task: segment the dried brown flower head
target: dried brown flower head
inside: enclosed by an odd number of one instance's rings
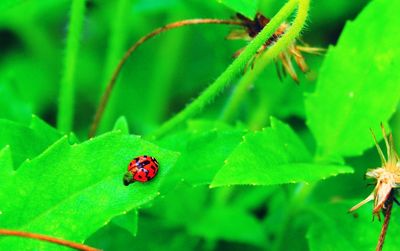
[[[387,150],[387,160],[385,157],[379,145],[373,132],[371,130],[375,143],[375,144],[382,162],[382,166],[375,169],[370,170],[366,173],[366,177],[376,179],[376,185],[372,193],[365,199],[350,209],[350,213],[373,199],[374,201],[373,215],[377,216],[380,220],[380,211],[385,208],[385,204],[390,197],[393,189],[394,189],[400,186],[400,165],[399,158],[395,150],[392,134],[390,132],[388,140],[383,124],[381,124],[382,131]]]
[[[302,72],[304,73],[308,71],[308,67],[302,54],[302,52],[313,54],[319,54],[324,51],[324,49],[311,47],[304,43],[299,40],[293,42],[288,48],[279,55],[279,59],[282,64],[282,70],[284,74],[288,73],[294,81],[299,82],[296,72],[292,63],[292,58],[296,63]],[[270,20],[260,13],[257,13],[253,21],[240,14],[237,14],[237,18],[243,22],[244,29],[234,30],[227,36],[227,39],[235,40],[240,39],[250,41],[268,24]],[[275,32],[263,45],[258,51],[256,56],[253,59],[251,65],[258,56],[271,45],[277,42],[280,37],[290,28],[290,24],[283,22]],[[242,52],[244,48],[242,48],[233,55],[236,57]],[[281,78],[279,67],[277,65],[278,75]],[[303,45],[298,45],[299,41]]]

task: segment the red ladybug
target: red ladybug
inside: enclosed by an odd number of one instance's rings
[[[124,176],[123,181],[124,185],[127,186],[132,183],[136,181],[142,182],[146,182],[154,178],[156,175],[158,171],[159,167],[158,161],[153,157],[145,155],[134,158],[128,165],[128,170]]]

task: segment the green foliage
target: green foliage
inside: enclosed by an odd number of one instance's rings
[[[220,127],[211,123],[204,121],[191,121],[185,131],[167,137],[160,142],[161,145],[175,150],[181,152],[181,156],[170,176],[170,182],[183,181],[187,182],[193,185],[210,184],[217,171],[222,167],[226,158],[240,142],[245,131],[224,126]],[[190,172],[186,171],[190,168]]]
[[[0,11],[3,11],[13,7],[14,6],[20,3],[21,2],[23,1],[21,0],[5,0],[1,2],[0,7]]]
[[[216,175],[211,183],[211,187],[235,184],[268,185],[285,183],[308,182],[324,179],[329,176],[341,173],[348,173],[353,172],[351,168],[346,166],[322,165],[312,164],[311,156],[308,151],[292,130],[286,125],[274,119],[271,119],[271,127],[258,132],[252,132],[245,135],[239,145],[233,151],[225,161],[224,165]]]
[[[137,210],[133,210],[128,213],[125,213],[121,215],[114,218],[113,217],[112,223],[122,228],[127,230],[132,236],[136,236],[137,235],[137,231],[138,225],[137,227],[138,221],[138,212]]]
[[[22,164],[15,173],[11,173],[7,176],[2,176],[0,181],[3,185],[0,199],[2,212],[1,217],[1,227],[48,234],[56,236],[61,236],[67,239],[82,242],[98,229],[112,219],[112,217],[137,207],[157,196],[161,181],[166,175],[176,159],[177,154],[159,148],[152,144],[142,140],[138,137],[131,136],[118,132],[112,132],[80,144],[69,145],[67,137],[63,137],[39,156]],[[157,157],[162,164],[162,168],[156,180],[148,185],[136,184],[126,187],[122,186],[122,180],[121,176],[132,157],[144,154],[143,152]],[[49,244],[30,240],[23,241],[13,238],[8,238],[0,240],[0,246],[6,246],[14,250],[44,248]]]
[[[43,151],[50,145],[62,136],[58,132],[53,129],[33,115],[30,127],[24,125],[13,122],[8,120],[0,119],[0,147],[10,146],[12,151],[13,161],[16,167],[17,167],[24,161],[32,158],[39,154]]]
[[[317,205],[318,211],[315,212],[315,219],[311,226],[307,235],[310,247],[310,250],[328,250],[374,250],[379,235],[381,222],[377,220],[371,222],[371,207],[361,208],[356,215],[350,215],[345,212],[352,206],[358,202],[356,201],[345,202]],[[398,250],[400,243],[399,238],[389,238],[400,231],[400,227],[397,223],[390,225],[388,232],[389,236],[385,242],[384,250]],[[393,216],[392,223],[397,222],[398,218],[398,214],[397,213]],[[368,226],[365,222],[369,222]]]
[[[189,227],[189,232],[194,235],[200,236],[208,240],[218,240],[233,241],[241,243],[246,243],[259,246],[261,247],[266,244],[262,224],[253,216],[239,208],[229,207],[212,207],[205,211],[199,220],[192,223]],[[240,232],[235,228],[231,228],[232,224],[240,227]],[[215,225],[211,229],[210,225]]]
[[[63,76],[61,80],[59,102],[59,113],[57,119],[57,126],[61,131],[70,132],[73,127],[74,109],[73,110],[74,102],[74,90],[77,66],[77,59],[79,50],[81,33],[84,19],[85,8],[86,4],[84,0],[72,0],[70,18],[65,57]]]
[[[4,118],[20,122],[24,122],[29,121],[32,111],[30,106],[26,103],[17,95],[13,89],[12,85],[8,83],[4,84],[0,84],[0,96],[3,97],[0,101],[0,118]]]
[[[379,132],[379,122],[385,122],[393,115],[399,100],[400,85],[394,84],[400,77],[398,70],[400,66],[400,48],[392,45],[400,43],[400,36],[397,30],[400,19],[395,10],[400,6],[400,2],[391,2],[379,0],[370,3],[354,22],[348,22],[344,29],[337,46],[330,48],[322,65],[317,87],[315,92],[309,96],[306,102],[308,122],[310,128],[317,140],[320,153],[323,157],[342,156],[352,156],[360,154],[373,144],[369,131],[371,127],[375,132]]]
[[[255,16],[256,15],[259,2],[259,0],[219,0],[217,1],[221,3],[232,9],[232,10],[241,14],[252,20]]]
[[[0,228],[39,233],[108,250],[273,250],[372,250],[376,244],[382,223],[376,220],[372,222],[372,202],[352,214],[347,213],[348,209],[372,191],[363,178],[367,169],[380,166],[369,128],[381,139],[380,122],[391,126],[395,142],[399,141],[400,116],[398,111],[400,62],[398,2],[389,0],[323,1],[293,0],[284,2],[276,0],[166,1],[147,0],[89,1],[27,1],[7,0],[0,5]],[[198,25],[168,31],[145,43],[128,59],[119,76],[98,135],[90,140],[86,135],[103,90],[125,50],[138,39],[156,28],[178,20],[198,18],[232,19],[237,12],[251,19],[259,11],[272,20],[251,42],[224,39],[235,27],[223,25]],[[155,157],[160,164],[159,173],[152,181],[124,186],[122,180],[128,164],[134,157],[145,154]],[[292,63],[300,81],[298,85],[282,70],[281,59],[288,46],[303,45],[303,39],[309,46],[328,48],[326,55],[312,56],[302,53],[310,71],[303,73],[293,58]],[[58,245],[20,237],[0,236],[0,250],[70,250]],[[384,250],[398,250],[399,209],[395,204]],[[264,54],[256,52],[285,19],[292,27],[269,46]],[[238,58],[232,60],[232,54],[249,43]],[[274,61],[282,74],[277,76]]]
[[[125,134],[129,134],[129,128],[128,123],[125,117],[120,117],[116,122],[113,129],[115,131],[119,131]]]

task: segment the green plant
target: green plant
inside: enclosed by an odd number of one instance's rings
[[[371,221],[373,205],[361,207],[356,214],[347,214],[348,209],[370,192],[362,178],[368,168],[379,166],[379,157],[373,149],[374,142],[369,130],[378,131],[381,122],[393,129],[394,141],[398,140],[398,118],[400,53],[398,27],[400,20],[397,13],[400,3],[387,0],[375,0],[370,2],[337,0],[334,7],[323,1],[291,0],[284,4],[279,1],[248,0],[198,1],[149,1],[145,0],[91,1],[7,1],[0,5],[0,52],[0,205],[0,234],[15,233],[10,230],[50,236],[53,241],[65,240],[107,250],[126,250],[132,248],[140,250],[366,250],[374,248],[379,238],[382,222]],[[310,72],[300,75],[298,85],[288,76],[280,80],[274,68],[282,52],[302,36],[312,46],[329,47],[323,56],[307,56]],[[246,42],[223,40],[230,30],[244,25],[232,17],[237,11],[251,20],[259,11],[272,19],[232,62],[231,55]],[[152,181],[124,186],[122,180],[131,159],[141,155],[155,156],[160,164],[159,173]],[[68,250],[66,246],[22,237],[0,236],[0,250]],[[396,250],[399,244],[396,235],[400,228],[396,221],[399,217],[398,207],[390,199],[391,224],[388,230],[384,250]],[[285,20],[292,25],[252,62],[259,50]],[[101,95],[109,95],[101,105],[104,109],[96,121],[97,137],[86,137]],[[170,29],[197,23],[224,23],[224,26],[194,26]],[[156,29],[172,22],[169,28]],[[145,35],[138,45],[133,42]],[[146,40],[163,31],[159,36]]]

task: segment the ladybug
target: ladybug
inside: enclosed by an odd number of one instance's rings
[[[143,183],[149,181],[155,177],[158,171],[159,167],[158,161],[153,157],[145,155],[141,156],[139,156],[135,158],[130,162],[128,166],[128,170],[125,174],[123,180],[124,185],[127,186],[132,183],[136,181],[143,182]]]

